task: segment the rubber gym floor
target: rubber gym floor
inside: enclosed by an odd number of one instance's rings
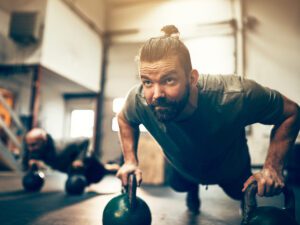
[[[46,175],[45,184],[40,192],[36,193],[29,193],[24,191],[21,183],[22,175],[9,172],[0,172],[0,224],[3,225],[95,225],[102,225],[102,215],[104,208],[110,199],[120,194],[121,189],[119,180],[113,176],[107,176],[97,184],[88,187],[83,195],[79,196],[70,196],[65,193],[64,186],[66,176],[60,173],[51,173]],[[241,218],[239,211],[239,202],[233,200],[226,196],[218,186],[209,186],[207,190],[201,185],[200,192],[202,203],[200,215],[192,215],[186,210],[185,201],[185,194],[181,193],[177,193],[165,186],[152,186],[142,185],[137,191],[137,195],[146,201],[152,213],[152,225],[240,225]],[[282,207],[283,201],[283,196],[279,195],[271,198],[258,198],[258,205],[270,205],[278,207]],[[294,187],[296,199],[296,216],[299,224],[300,219],[300,187]]]

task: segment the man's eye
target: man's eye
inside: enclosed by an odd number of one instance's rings
[[[175,82],[176,81],[172,78],[168,78],[165,80],[166,84],[174,84]]]
[[[149,87],[151,86],[152,82],[147,80],[144,80],[143,83],[144,86]]]

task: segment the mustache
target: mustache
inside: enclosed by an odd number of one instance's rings
[[[171,106],[175,103],[174,102],[167,99],[167,98],[162,97],[160,98],[159,98],[153,101],[151,104],[152,107],[158,107],[156,106],[166,107]]]

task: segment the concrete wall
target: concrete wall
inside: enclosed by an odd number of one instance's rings
[[[88,18],[94,22],[97,27],[100,31],[104,31],[106,28],[106,5],[104,0],[64,0],[71,3],[76,7]]]
[[[8,35],[9,25],[8,27],[10,19],[10,14],[2,9],[0,9],[0,16],[1,20],[0,33],[6,36]]]
[[[300,94],[299,90],[300,84],[300,28],[299,24],[300,6],[300,2],[296,0],[247,0],[245,3],[246,15],[256,18],[253,28],[247,28],[245,41],[246,45],[246,76],[255,80],[263,85],[270,87],[279,91],[286,96],[300,104]],[[270,126],[253,125],[251,135],[248,137],[253,163],[263,163],[266,155],[269,139]]]
[[[84,22],[63,2],[59,0],[48,1],[45,21],[44,40],[42,48],[41,64],[45,67],[50,69],[57,73],[86,87],[94,91],[99,91],[100,83],[101,60],[102,54],[102,47],[101,40],[97,33],[94,31]]]

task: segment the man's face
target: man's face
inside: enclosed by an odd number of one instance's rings
[[[43,139],[34,137],[27,137],[26,139],[26,143],[27,147],[30,152],[39,152],[43,151],[44,145],[45,145],[45,141]]]
[[[190,84],[188,78],[189,76],[186,75],[179,61],[177,56],[172,56],[161,60],[153,62],[141,62],[140,67],[140,74],[143,86],[144,95],[147,103],[153,111],[158,120],[162,122],[167,122],[172,120],[176,118],[184,108],[188,101],[190,93]]]

